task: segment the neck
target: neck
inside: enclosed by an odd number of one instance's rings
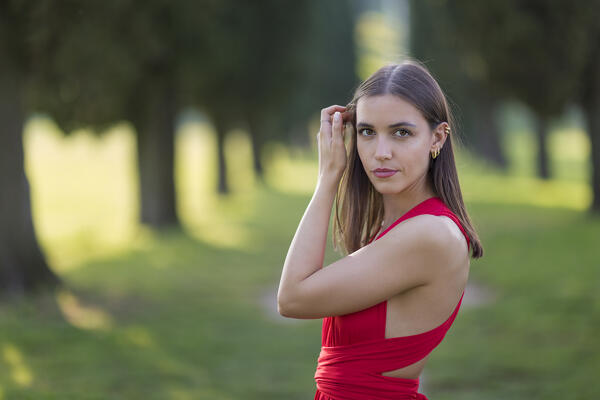
[[[411,209],[425,200],[436,196],[432,190],[427,190],[416,193],[408,191],[395,194],[384,194],[383,197],[384,214],[381,231],[386,229],[394,222],[409,211]]]

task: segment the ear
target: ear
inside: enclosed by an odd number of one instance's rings
[[[448,133],[450,128],[448,122],[441,122],[434,128],[432,138],[431,151],[437,150],[441,150],[448,136]]]

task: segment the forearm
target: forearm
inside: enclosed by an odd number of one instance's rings
[[[278,292],[278,301],[292,297],[299,283],[323,267],[330,217],[337,186],[321,182],[317,186],[292,241],[285,260]]]

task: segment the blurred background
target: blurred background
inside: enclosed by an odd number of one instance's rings
[[[459,121],[457,165],[466,206],[484,244],[484,258],[473,262],[464,304],[444,342],[432,353],[422,379],[422,391],[433,399],[600,399],[600,247],[600,1],[491,0],[486,2],[430,0],[165,1],[161,0],[49,1],[7,0],[0,4],[0,399],[310,399],[315,393],[314,373],[320,348],[321,320],[283,319],[276,311],[276,292],[288,247],[316,184],[318,161],[315,139],[321,107],[349,102],[358,83],[384,64],[412,57],[424,62],[446,92]],[[339,258],[328,242],[326,265]]]

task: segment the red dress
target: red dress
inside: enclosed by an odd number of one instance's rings
[[[360,311],[344,315],[323,318],[322,331],[322,345],[315,374],[316,388],[314,400],[406,400],[410,399],[427,400],[425,395],[418,393],[419,379],[408,379],[381,375],[381,372],[390,371],[408,366],[426,357],[442,340],[455,319],[464,295],[464,291],[453,312],[445,322],[433,329],[419,334],[399,337],[385,338],[387,300]],[[450,217],[460,228],[470,246],[469,239],[455,214],[451,212],[439,197],[432,197],[418,204],[403,215],[378,236],[377,240],[399,223],[407,219],[421,214],[444,215]]]

